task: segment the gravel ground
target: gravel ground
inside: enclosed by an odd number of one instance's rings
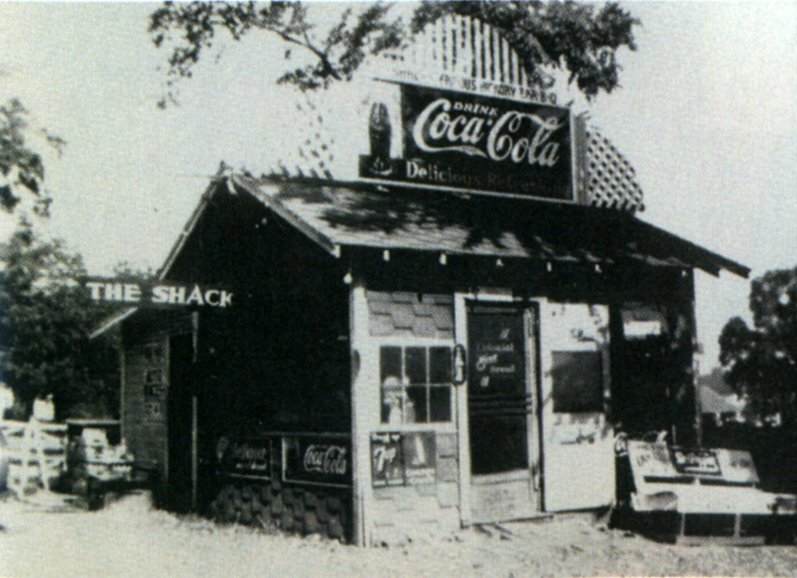
[[[220,527],[197,517],[182,517],[151,509],[147,495],[135,495],[118,500],[99,512],[77,511],[72,508],[25,504],[7,498],[0,503],[0,576],[163,577],[346,576],[388,577],[399,576],[513,577],[528,576],[797,576],[797,546],[742,548],[712,546],[694,547],[664,545],[618,531],[602,529],[583,517],[562,517],[547,521],[505,524],[508,534],[467,529],[437,542],[414,543],[400,547],[360,549],[311,537],[304,538],[259,532],[241,527]]]

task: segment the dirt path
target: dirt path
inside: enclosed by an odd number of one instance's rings
[[[179,577],[334,576],[392,577],[396,576],[463,577],[652,575],[797,576],[797,547],[726,548],[722,547],[681,547],[664,545],[614,531],[602,531],[583,518],[562,518],[547,522],[507,524],[508,533],[487,534],[473,529],[462,531],[442,541],[411,544],[403,547],[359,549],[317,539],[259,533],[242,527],[218,527],[203,519],[179,517],[151,509],[145,496],[130,496],[99,512],[68,511],[55,513],[8,499],[0,503],[0,576],[11,577],[107,577]]]

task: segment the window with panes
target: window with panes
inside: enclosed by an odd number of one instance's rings
[[[380,348],[381,408],[381,423],[391,425],[426,423],[443,423],[450,422],[452,418],[452,348],[447,346],[395,346],[385,345]]]

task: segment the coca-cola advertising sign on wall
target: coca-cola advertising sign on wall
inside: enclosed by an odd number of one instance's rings
[[[372,108],[369,122],[370,154],[360,158],[360,175],[365,178],[415,184],[420,186],[461,189],[476,192],[501,193],[563,201],[573,201],[572,145],[570,112],[568,108],[407,84],[401,84],[401,116],[403,140],[403,159],[388,158],[391,138],[395,137],[385,105],[377,104]]]
[[[284,480],[296,482],[343,487],[348,487],[351,483],[351,458],[350,443],[348,438],[339,438],[324,436],[285,436],[283,440]]]

